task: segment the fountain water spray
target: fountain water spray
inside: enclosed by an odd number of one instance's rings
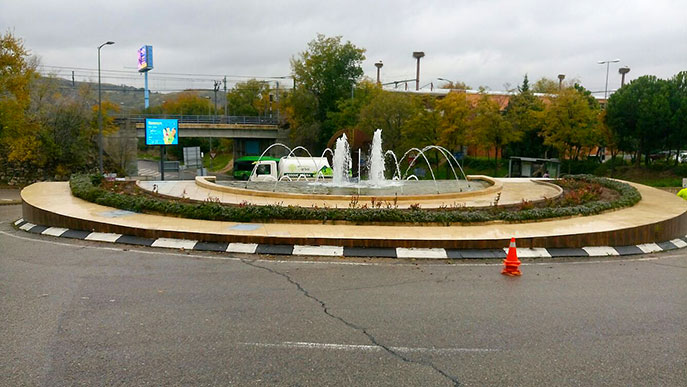
[[[336,141],[332,165],[333,175],[333,185],[343,185],[349,182],[348,175],[348,171],[350,168],[351,163],[350,148],[345,133]]]
[[[382,136],[381,138],[382,130],[377,128],[374,133],[372,144],[370,159],[369,164],[370,162],[368,181],[375,186],[383,186],[386,179],[384,175],[385,169],[384,153],[382,150]]]

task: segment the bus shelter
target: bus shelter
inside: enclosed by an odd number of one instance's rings
[[[560,175],[560,159],[548,159],[512,156],[509,161],[509,170],[508,177],[543,177],[558,178]]]

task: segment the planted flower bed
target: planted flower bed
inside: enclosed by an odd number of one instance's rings
[[[140,189],[131,182],[107,182],[98,176],[88,175],[73,175],[70,180],[70,187],[75,196],[94,203],[130,211],[198,219],[226,221],[247,222],[309,221],[318,222],[351,222],[356,224],[375,223],[416,224],[440,224],[444,225],[488,222],[493,221],[520,222],[562,217],[594,215],[605,211],[633,206],[642,198],[634,187],[622,182],[588,175],[571,176],[553,182],[561,186],[564,191],[560,197],[537,203],[524,202],[514,206],[501,206],[496,199],[491,207],[478,209],[456,205],[435,209],[422,209],[419,203],[408,209],[397,208],[396,203],[376,201],[361,202],[359,198],[353,198],[348,208],[306,207],[275,205],[260,206],[247,203],[236,205],[222,204],[217,201],[195,202],[185,199],[174,199],[164,198]]]

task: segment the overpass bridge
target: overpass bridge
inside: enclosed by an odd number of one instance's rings
[[[177,119],[179,123],[179,137],[216,138],[251,139],[266,139],[275,140],[279,137],[278,117],[242,116],[183,115],[169,115],[159,114],[151,115],[140,114],[136,115],[114,115],[115,122],[122,126],[135,125],[136,137],[145,138],[145,118],[168,119]]]

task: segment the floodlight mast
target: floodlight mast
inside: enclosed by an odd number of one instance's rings
[[[417,52],[413,52],[413,57],[417,59],[416,78],[416,91],[419,91],[420,73],[420,59],[425,56],[424,52],[419,51]]]

